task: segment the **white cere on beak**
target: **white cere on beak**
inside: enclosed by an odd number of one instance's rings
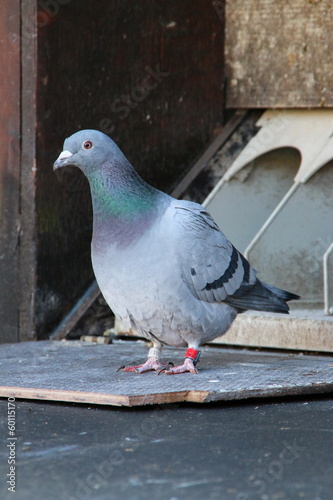
[[[58,158],[58,160],[63,160],[69,158],[74,154],[67,150],[65,150],[61,152]]]

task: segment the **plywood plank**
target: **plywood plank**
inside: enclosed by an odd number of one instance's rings
[[[188,374],[169,376],[153,372],[142,374],[115,372],[119,365],[143,362],[147,355],[147,347],[137,342],[128,341],[107,345],[81,342],[51,341],[33,343],[7,344],[0,347],[0,396],[22,398],[122,406],[129,406],[187,401],[201,403],[223,400],[236,400],[254,397],[281,396],[295,394],[310,394],[330,392],[333,390],[333,358],[327,357],[264,353],[207,347],[202,349],[202,360],[199,365],[199,375]],[[164,358],[178,363],[182,362],[183,350],[165,349]]]
[[[227,92],[227,106],[236,108],[245,107],[331,107],[333,103],[333,93],[331,73],[333,62],[333,34],[332,30],[333,12],[333,3],[329,0],[312,1],[294,0],[290,2],[278,2],[274,0],[227,0],[226,7],[226,67],[228,87]]]

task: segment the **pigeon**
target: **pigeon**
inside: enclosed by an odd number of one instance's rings
[[[200,356],[199,346],[225,334],[238,314],[248,310],[288,313],[289,309],[287,302],[300,297],[260,281],[247,260],[229,241],[203,206],[194,202],[176,199],[146,183],[139,175],[112,139],[98,130],[80,130],[65,140],[63,150],[54,164],[54,170],[69,165],[78,167],[89,181],[93,211],[93,230],[91,246],[92,265],[101,293],[116,316],[140,336],[150,340],[152,344],[146,361],[141,365],[120,367],[123,371],[141,373],[153,370],[171,375],[188,372],[198,373],[196,366]],[[184,362],[179,366],[163,363],[161,358],[162,346],[186,347]]]

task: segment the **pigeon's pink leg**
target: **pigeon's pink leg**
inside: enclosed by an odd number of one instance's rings
[[[196,367],[197,362],[199,361],[200,355],[200,351],[193,348],[188,348],[185,355],[184,363],[181,365],[173,367],[165,368],[161,371],[166,373],[167,375],[184,373],[189,372],[194,374],[198,374]]]
[[[160,362],[161,348],[157,347],[153,347],[149,350],[148,359],[144,364],[135,366],[123,366],[119,367],[117,371],[123,370],[125,372],[131,372],[142,373],[153,370],[158,371],[165,370],[168,364]]]

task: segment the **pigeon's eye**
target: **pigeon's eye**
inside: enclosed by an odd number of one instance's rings
[[[90,141],[85,141],[83,145],[84,149],[88,149],[92,148],[92,142]]]

